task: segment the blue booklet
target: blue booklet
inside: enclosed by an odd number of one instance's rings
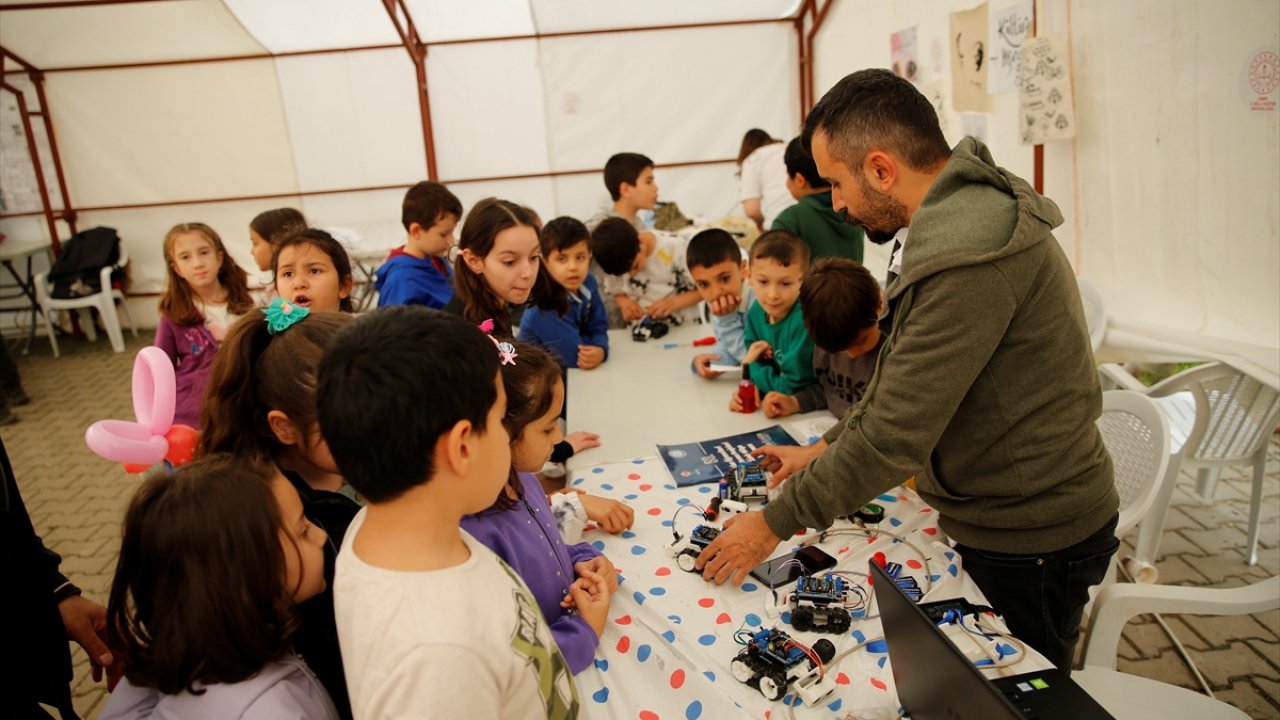
[[[698,442],[670,445],[657,445],[658,450],[672,477],[678,486],[683,486],[718,481],[724,477],[732,476],[737,464],[751,460],[750,453],[757,448],[767,445],[799,445],[782,426],[775,425],[757,431]]]

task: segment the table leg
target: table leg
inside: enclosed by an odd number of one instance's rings
[[[21,291],[29,300],[31,308],[31,319],[26,344],[23,350],[24,355],[29,354],[31,346],[34,342],[36,323],[42,311],[34,291],[34,278],[32,272],[33,257],[27,254],[26,261],[26,281],[21,277],[14,267],[11,260],[4,260],[3,264],[15,281]]]

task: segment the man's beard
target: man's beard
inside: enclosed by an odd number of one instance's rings
[[[909,224],[909,217],[905,205],[900,201],[873,188],[863,175],[858,174],[857,178],[868,207],[858,218],[850,215],[847,206],[843,212],[845,220],[863,229],[867,238],[872,244],[883,245],[892,240],[898,231]]]

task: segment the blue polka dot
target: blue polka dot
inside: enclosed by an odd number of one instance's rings
[[[639,605],[643,605],[645,601],[645,595],[641,592],[637,591],[633,593],[633,598],[635,602]]]
[[[885,657],[881,657],[877,662],[879,667],[883,668],[887,661],[887,654]]]
[[[632,460],[633,464],[637,464],[637,465],[645,463],[645,459],[641,457],[642,458],[636,458]]]
[[[783,612],[781,615],[781,619],[783,623],[790,624],[791,622],[791,612]]]
[[[752,627],[756,627],[761,625],[761,618],[755,614],[749,613],[745,616],[744,620],[747,625]]]
[[[974,666],[979,667],[993,665],[994,663],[991,659],[987,658],[983,658],[974,662]]]
[[[603,552],[605,547],[603,541],[598,540],[591,543],[593,547],[599,551]]]
[[[671,615],[667,616],[669,620],[676,624],[682,624],[682,618],[677,615]]]
[[[638,545],[633,545],[630,550],[631,554],[638,556],[644,554],[647,550],[646,546]]]
[[[886,641],[882,640],[876,640],[866,644],[866,650],[869,652],[879,654],[887,654],[888,650]]]
[[[577,486],[575,485],[580,485],[584,483],[585,482],[585,478],[580,477],[573,480],[572,480],[571,484]]]
[[[691,502],[691,500],[684,497],[682,497],[677,500],[677,505],[689,505]]]
[[[640,662],[645,662],[649,657],[651,653],[651,647],[647,644],[640,644],[637,649],[637,660]]]
[[[623,585],[626,581],[626,579],[624,575],[620,574],[616,574],[617,581],[619,585]]]
[[[894,503],[898,502],[897,496],[889,494],[883,494],[879,495],[877,499],[881,501],[890,503]]]
[[[864,617],[867,612],[863,609],[851,609],[850,614],[853,619],[859,619]]]
[[[668,642],[674,642],[676,637],[674,632],[670,630],[663,632],[661,636]]]
[[[863,643],[866,638],[861,630],[853,630],[852,635],[859,643]]]
[[[996,649],[999,657],[1002,658],[1016,654],[1017,650],[1008,644],[1000,643],[996,643]]]
[[[706,676],[710,681],[715,682],[716,676],[714,672],[708,670],[703,672],[704,676]]]
[[[952,564],[947,567],[947,572],[954,577],[958,577],[958,568],[956,564]]]
[[[955,553],[951,551],[944,551],[944,555],[948,561],[955,559]]]
[[[635,533],[629,530],[625,530],[620,534],[621,538],[626,539],[631,539],[636,537]]]
[[[660,586],[655,586],[649,590],[650,595],[659,596],[665,595],[666,591],[664,587]]]
[[[794,705],[798,704],[792,694],[788,693],[781,700],[784,706],[789,705]]]
[[[603,703],[607,702],[609,694],[609,689],[605,687],[597,691],[592,696],[593,700],[599,703]]]
[[[611,491],[614,489],[612,485],[608,483],[602,483],[600,487],[604,490],[607,491]]]
[[[601,474],[605,471],[603,467],[595,467],[593,468],[592,469],[592,473],[597,474]]]
[[[931,578],[931,582],[935,583],[939,581],[942,577],[939,575],[935,574],[930,576]]]
[[[715,643],[717,639],[715,635],[711,634],[707,634],[699,637],[698,642],[702,645],[709,646]]]
[[[827,705],[828,709],[834,712],[839,711],[842,706],[842,699],[836,699],[835,701]]]
[[[712,487],[709,485],[703,485],[698,488],[698,492],[705,494],[708,494],[712,492]]]
[[[742,586],[741,585],[741,590],[745,592],[754,592],[760,588],[755,584],[750,582],[744,582]]]
[[[598,658],[594,660],[594,665],[603,672],[605,672],[608,670],[609,664],[607,660]]]
[[[898,527],[902,525],[902,521],[895,517],[889,518],[890,524],[894,527]]]
[[[633,501],[638,498],[637,494],[631,493],[633,494],[628,494],[624,496],[624,499],[629,501]]]
[[[695,700],[686,709],[685,714],[686,720],[697,720],[697,718],[701,717],[702,711],[702,706],[700,702]]]
[[[663,488],[669,490],[677,490],[677,485],[668,483],[663,485]]]

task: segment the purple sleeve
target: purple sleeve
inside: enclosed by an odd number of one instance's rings
[[[602,553],[589,543],[583,542],[568,547],[569,555],[574,565],[580,562],[586,561],[602,555]]]
[[[175,330],[175,325],[166,317],[162,315],[159,319],[153,344],[165,352],[176,365],[178,360]]]
[[[551,634],[565,659],[571,671],[575,675],[590,666],[595,656],[595,650],[599,640],[594,630],[580,616],[564,614],[550,625]]]

